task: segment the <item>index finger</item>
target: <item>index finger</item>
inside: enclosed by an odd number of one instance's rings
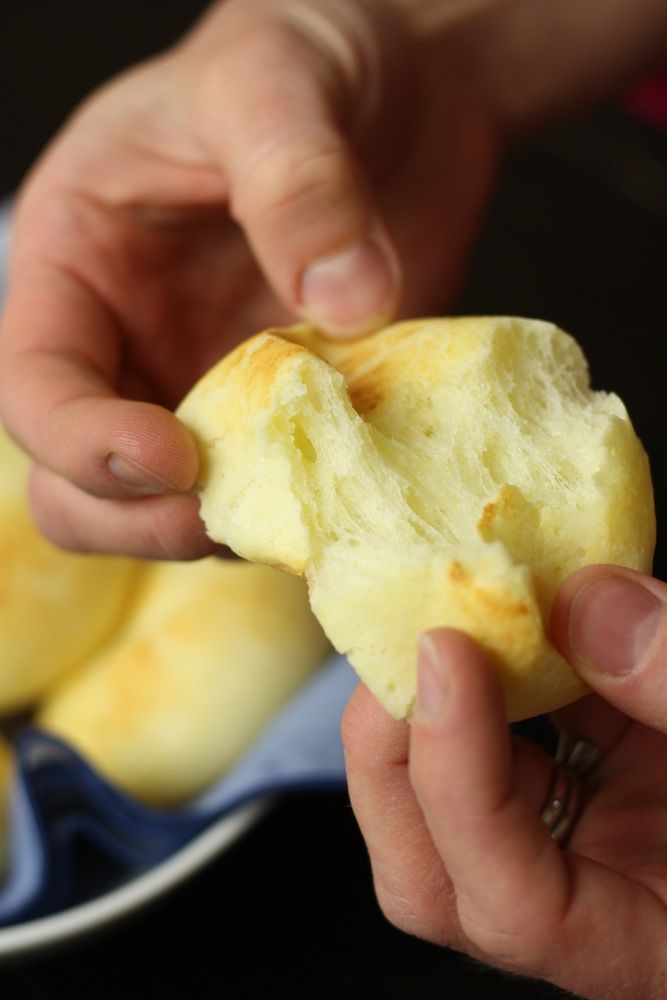
[[[21,259],[12,269],[7,301],[0,329],[0,412],[10,434],[38,462],[91,494],[117,499],[145,492],[188,491],[194,484],[198,469],[198,452],[193,438],[172,413],[152,403],[121,399],[116,390],[121,371],[121,333],[114,315],[89,286],[68,271],[47,261]]]

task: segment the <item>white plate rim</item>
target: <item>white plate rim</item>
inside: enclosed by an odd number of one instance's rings
[[[56,946],[102,928],[156,900],[184,881],[243,836],[250,828],[258,822],[270,806],[275,796],[267,795],[239,807],[215,822],[165,861],[116,888],[87,902],[49,916],[0,929],[0,960],[13,959],[27,953]]]

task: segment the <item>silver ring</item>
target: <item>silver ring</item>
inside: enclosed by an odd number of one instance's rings
[[[599,762],[602,754],[599,748],[592,744],[572,736],[562,731],[559,736],[558,744],[554,760],[555,764],[565,769],[578,779],[582,779],[588,776]]]
[[[580,815],[582,802],[582,780],[590,774],[601,758],[601,751],[594,745],[561,732],[554,760],[550,786],[540,813],[540,817],[552,839],[561,845],[572,832]]]

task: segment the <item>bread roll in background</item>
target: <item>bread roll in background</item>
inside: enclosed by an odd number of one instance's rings
[[[309,606],[304,582],[268,568],[213,557],[198,562],[153,564],[147,570],[131,613],[115,639],[72,678],[60,685],[39,711],[37,722],[74,746],[109,779],[142,800],[153,805],[174,805],[194,795],[220,776],[247,749],[273,714],[293,695],[331,649]]]
[[[13,774],[13,756],[8,744],[0,734],[0,880],[5,875],[8,857],[9,825],[9,814],[11,785]]]
[[[177,411],[198,438],[202,457],[201,510],[209,535],[249,560],[280,566],[307,577],[312,607],[336,649],[346,653],[364,681],[395,717],[409,716],[414,704],[416,643],[420,632],[436,626],[455,627],[475,637],[495,659],[504,687],[508,717],[515,720],[557,708],[583,694],[583,686],[549,642],[546,633],[553,598],[562,579],[583,564],[607,562],[650,571],[655,540],[655,520],[648,460],[619,397],[591,390],[585,358],[574,339],[549,323],[515,318],[423,319],[396,324],[369,338],[345,343],[327,341],[308,325],[262,333],[241,345],[203,377]]]
[[[121,618],[138,564],[126,559],[66,553],[45,540],[33,525],[26,500],[29,461],[0,427],[0,638],[0,712],[12,712],[30,705],[54,682],[78,665],[108,637]]]

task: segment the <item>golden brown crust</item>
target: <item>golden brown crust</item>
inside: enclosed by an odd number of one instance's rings
[[[576,341],[548,323],[510,318],[470,317],[403,322],[357,342],[331,342],[307,325],[268,331],[246,342],[208,374],[183,403],[178,413],[199,438],[203,459],[202,512],[209,534],[247,558],[306,573],[313,608],[336,647],[344,652],[385,706],[397,717],[409,713],[414,699],[416,639],[423,629],[445,624],[468,631],[492,652],[504,683],[509,715],[514,718],[554,708],[582,693],[584,687],[548,643],[545,625],[557,586],[569,572],[589,562],[615,562],[645,571],[650,569],[655,536],[652,490],[646,457],[619,398],[590,390],[586,362]]]
[[[27,504],[28,459],[9,439],[0,426],[0,635],[2,639],[2,655],[0,659],[0,712],[14,711],[32,704],[53,683],[75,667],[111,634],[124,612],[139,565],[127,559],[73,554],[58,549],[39,534],[31,519]]]
[[[172,805],[193,796],[221,775],[250,745],[267,721],[310,675],[330,648],[308,605],[305,584],[268,568],[213,558],[192,563],[152,565],[146,573],[131,616],[113,640],[72,677],[60,684],[43,704],[38,716],[40,724],[74,745],[109,779],[144,801],[158,805]]]

